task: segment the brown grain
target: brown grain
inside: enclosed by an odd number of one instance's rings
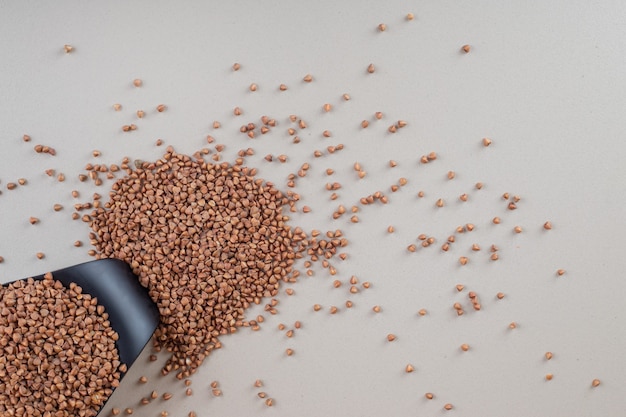
[[[183,377],[190,375],[209,354],[220,346],[219,336],[234,332],[243,322],[243,313],[251,304],[259,304],[262,298],[277,295],[280,282],[291,279],[297,245],[304,244],[299,250],[306,248],[307,237],[287,226],[282,207],[292,200],[271,185],[253,177],[253,170],[237,165],[222,163],[213,165],[178,154],[170,147],[162,159],[154,163],[144,162],[113,185],[109,201],[92,211],[90,223],[96,236],[96,258],[118,257],[128,262],[159,307],[162,319],[154,337],[155,345],[168,350],[171,354],[163,369],[164,373],[174,372]],[[274,307],[269,307],[271,315],[277,311]]]
[[[107,315],[97,301],[75,284],[65,287],[48,272],[43,280],[20,280],[0,288],[0,328],[4,328],[3,354],[0,358],[0,415],[62,416],[95,416],[118,383],[122,369],[114,342],[118,337],[110,326]]]

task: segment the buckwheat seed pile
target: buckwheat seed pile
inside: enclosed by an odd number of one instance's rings
[[[114,184],[107,204],[93,211],[91,225],[96,237],[97,258],[117,257],[128,262],[160,309],[161,322],[154,339],[157,348],[163,347],[173,354],[164,367],[163,374],[176,369],[178,378],[190,375],[213,349],[220,346],[218,336],[236,331],[237,327],[248,324],[244,319],[244,310],[253,303],[259,304],[262,298],[277,295],[280,280],[290,280],[294,260],[302,250],[295,247],[300,240],[285,222],[282,207],[290,201],[271,184],[255,178],[246,167],[224,163],[214,165],[176,153],[170,146],[162,159],[154,163],[144,163]]]
[[[102,306],[97,304],[97,299],[83,293],[81,288],[74,283],[68,289],[49,274],[42,280],[21,280],[0,288],[0,371],[0,416],[87,416],[95,416],[115,388],[119,385],[120,373],[125,371],[125,366],[121,364],[115,343],[118,338],[117,333],[112,329]]]

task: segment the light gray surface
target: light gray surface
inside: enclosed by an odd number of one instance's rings
[[[350,241],[348,261],[336,262],[339,273],[333,278],[320,269],[294,286],[295,296],[280,295],[279,315],[267,317],[260,332],[245,330],[223,339],[224,348],[212,354],[193,379],[194,396],[185,398],[183,385],[172,378],[158,378],[160,362],[148,363],[149,349],[145,351],[106,407],[136,407],[135,415],[152,416],[167,409],[172,417],[194,409],[200,416],[255,415],[294,416],[460,415],[465,416],[618,416],[626,409],[623,305],[625,259],[625,150],[625,4],[617,1],[442,1],[415,3],[396,0],[381,2],[192,2],[185,7],[173,2],[0,2],[0,232],[0,278],[3,282],[88,260],[88,225],[70,219],[73,204],[107,191],[76,179],[96,148],[103,153],[97,161],[117,164],[124,155],[146,160],[157,159],[165,149],[154,146],[157,138],[187,154],[205,146],[208,133],[225,145],[224,160],[232,160],[238,149],[253,147],[257,153],[248,162],[259,168],[259,175],[285,189],[285,177],[308,161],[312,170],[296,189],[313,212],[292,216],[292,225],[325,230],[342,228]],[[364,207],[358,224],[330,219],[338,203],[349,206],[378,189],[389,195],[390,204]],[[251,142],[238,131],[240,125],[257,119],[265,113],[280,122],[273,132]],[[457,318],[451,305],[457,300],[467,305],[467,290],[478,292],[484,309]],[[309,123],[298,146],[291,143],[286,132],[289,114],[297,114]],[[457,225],[473,222],[477,230],[461,237],[449,253],[438,249]],[[138,408],[138,400],[153,389],[175,393],[172,400]],[[421,232],[437,237],[435,246],[410,254],[405,249]],[[350,298],[347,281],[352,274],[373,286]],[[251,384],[259,377],[276,406],[266,407]],[[314,159],[311,152],[339,142],[346,145],[342,152]],[[296,319],[304,323],[292,340],[276,329],[279,322],[291,326]],[[340,199],[332,203],[323,187],[327,181],[341,181]],[[507,212],[501,193],[520,194],[519,210]],[[382,110],[386,116],[363,131],[359,122]],[[55,147],[57,157],[33,153],[37,142]],[[266,153],[289,155],[288,164],[264,162]],[[393,136],[385,128],[400,118],[409,124]],[[64,184],[44,175],[49,167],[66,173]],[[501,248],[499,262],[488,261],[488,248],[493,242]],[[430,151],[437,151],[439,159],[424,167],[417,160]],[[6,183],[24,176],[29,185],[8,192]],[[358,181],[351,164],[358,160],[369,175]],[[211,398],[210,381],[219,379],[223,397]],[[410,181],[398,193],[388,190],[402,176]],[[135,122],[140,129],[129,134],[121,132],[121,125]],[[146,386],[135,383],[140,374],[151,378]],[[142,89],[132,87],[134,77],[145,80]],[[153,108],[163,102],[169,109],[160,115]],[[483,136],[494,139],[489,149],[481,146]],[[338,171],[330,180],[323,172],[329,166]],[[457,259],[466,254],[472,259],[462,268]],[[438,210],[433,204],[440,196],[448,203]],[[471,196],[466,204],[456,200],[463,191]],[[322,104],[331,102],[334,111],[324,115]],[[402,371],[408,362],[417,368],[411,375]],[[483,247],[477,254],[468,249],[474,241]],[[28,216],[40,217],[41,224],[30,226]],[[548,219],[555,227],[547,233],[541,226]],[[459,52],[463,44],[473,45],[469,55]],[[138,108],[148,112],[143,120],[135,120]],[[495,215],[504,219],[499,227],[489,223]],[[64,43],[76,47],[72,54],[63,53]],[[542,359],[545,351],[555,352],[550,363]],[[232,116],[234,106],[242,107],[244,116]],[[301,82],[307,72],[315,77],[311,84]],[[52,212],[55,202],[65,205],[63,212]],[[350,311],[343,306],[348,297],[356,304]],[[486,183],[482,191],[472,189],[477,180]],[[446,413],[441,407],[450,401],[456,408]],[[324,305],[324,312],[312,312],[315,302]],[[340,289],[331,288],[333,279],[345,282]],[[460,295],[453,287],[460,282],[467,287]],[[330,305],[341,307],[337,315],[327,313]],[[399,336],[393,344],[386,341],[388,332]],[[437,396],[430,402],[422,397],[429,390]],[[558,267],[568,270],[562,278],[554,276]],[[445,178],[449,169],[458,174],[451,182]],[[365,71],[371,62],[378,68],[373,75]],[[21,142],[25,132],[33,137],[31,144]],[[71,199],[72,188],[82,192],[78,200]],[[525,228],[518,236],[511,231],[516,224]],[[603,384],[592,390],[592,379],[600,378]],[[112,103],[122,103],[122,112],[113,112]],[[291,358],[283,353],[288,346],[297,352]],[[506,327],[512,320],[520,325],[513,332]],[[391,236],[385,231],[391,223],[398,231]],[[417,317],[419,308],[428,308],[428,316]],[[462,342],[472,345],[469,352],[460,352]],[[384,34],[376,30],[378,23],[388,24]],[[214,119],[223,123],[220,130],[211,129]],[[37,251],[46,252],[45,261],[34,258]],[[383,306],[380,315],[370,311],[375,304]],[[243,66],[238,73],[230,69],[235,61]],[[73,248],[76,239],[84,240],[84,248]],[[278,84],[287,83],[289,91],[278,92]],[[348,103],[340,99],[345,91],[353,97]],[[388,168],[389,159],[398,160],[398,168]],[[496,302],[498,290],[508,295]],[[327,128],[334,137],[321,138]],[[253,81],[259,91],[247,91]],[[415,21],[403,18],[412,11]]]

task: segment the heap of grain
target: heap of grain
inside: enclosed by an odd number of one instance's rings
[[[244,310],[253,303],[259,304],[262,298],[276,295],[281,281],[290,278],[294,259],[300,254],[296,246],[299,239],[287,225],[281,209],[289,200],[270,183],[254,178],[246,167],[224,163],[214,165],[176,153],[170,146],[163,158],[153,163],[141,163],[113,185],[109,202],[93,211],[91,224],[98,258],[115,257],[127,261],[160,309],[161,322],[155,334],[155,345],[172,353],[162,373],[176,370],[179,378],[190,375],[211,351],[220,345],[218,337],[235,331],[237,327],[245,324]]]
[[[112,392],[113,388],[119,385],[120,372],[125,371],[125,366],[121,364],[115,342],[118,338],[117,333],[112,329],[102,306],[97,304],[97,299],[83,293],[76,283],[67,288],[53,278],[50,273],[42,280],[21,280],[0,288],[0,403],[0,416],[95,416]]]

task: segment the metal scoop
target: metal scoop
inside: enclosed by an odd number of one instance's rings
[[[52,272],[53,277],[67,287],[73,282],[79,285],[85,293],[97,298],[99,304],[103,306],[108,314],[111,327],[120,335],[116,343],[121,362],[130,367],[145,347],[159,323],[160,318],[158,308],[149,296],[147,289],[140,285],[138,278],[131,270],[129,265],[120,259],[101,259],[69,267]],[[43,279],[43,275],[32,277],[35,279]]]

